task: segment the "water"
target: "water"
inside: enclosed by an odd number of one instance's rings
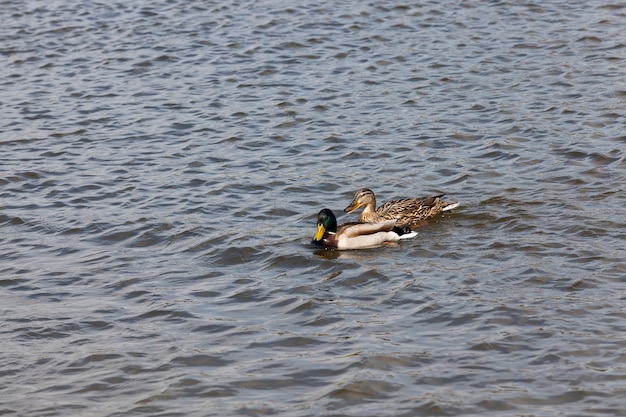
[[[1,262],[0,414],[10,416],[264,416],[420,416],[435,415],[524,416],[610,416],[626,414],[625,235],[625,179],[626,38],[624,5],[606,2],[423,2],[181,2],[8,2],[1,7],[0,188]],[[463,205],[419,229],[417,239],[373,250],[341,252],[320,251],[310,245],[318,210],[329,206],[343,222],[355,218],[341,213],[357,188],[371,187],[381,200],[443,192]]]

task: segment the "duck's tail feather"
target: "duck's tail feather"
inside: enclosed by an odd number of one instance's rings
[[[399,236],[399,239],[407,239],[415,237],[419,233],[415,232],[408,232],[410,233],[406,233]]]
[[[451,210],[458,207],[460,204],[460,202],[454,202],[456,203],[451,203],[449,204],[440,211],[446,211]]]

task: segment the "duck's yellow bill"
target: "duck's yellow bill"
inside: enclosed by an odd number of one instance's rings
[[[317,227],[317,231],[313,238],[314,241],[321,241],[323,237],[325,232],[325,228],[322,224],[318,224]]]

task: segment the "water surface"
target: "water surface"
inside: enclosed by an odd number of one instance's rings
[[[626,414],[625,237],[626,164],[625,7],[615,3],[441,2],[404,3],[392,0],[374,3],[261,1],[213,2],[4,2],[1,12],[0,183],[1,267],[0,414],[10,416],[250,416],[273,415],[304,416],[508,416],[610,416]],[[321,251],[310,245],[318,210],[331,207],[343,222],[355,217],[341,213],[357,188],[372,188],[381,200],[445,192],[462,206],[420,228],[417,239],[375,249],[343,252]]]

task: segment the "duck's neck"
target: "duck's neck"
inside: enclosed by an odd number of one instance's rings
[[[364,208],[362,214],[361,212],[360,221],[365,222],[377,222],[381,220],[378,214],[376,213],[374,204],[367,204]]]
[[[375,213],[375,203],[369,203],[367,204],[366,204],[363,210],[363,214],[371,215]]]

